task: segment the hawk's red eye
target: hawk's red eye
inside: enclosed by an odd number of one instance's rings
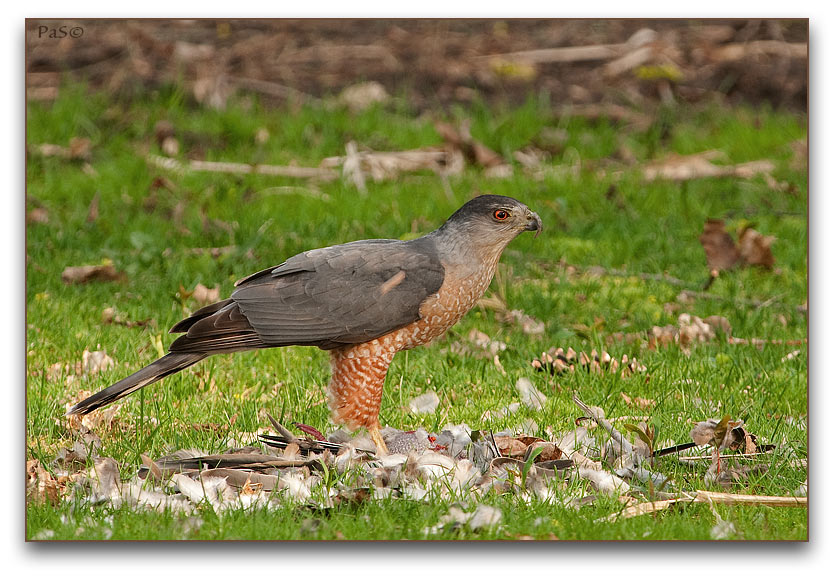
[[[510,215],[509,211],[498,209],[500,210],[495,210],[493,214],[494,218],[498,221],[505,221]]]

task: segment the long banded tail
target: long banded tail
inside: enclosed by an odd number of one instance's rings
[[[130,394],[169,375],[180,371],[198,362],[206,357],[209,353],[169,353],[149,365],[103,390],[78,403],[68,411],[67,415],[77,414],[82,415],[109,404]]]

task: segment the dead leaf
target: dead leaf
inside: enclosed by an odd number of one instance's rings
[[[68,148],[52,144],[42,144],[33,146],[30,150],[36,152],[45,157],[58,157],[70,160],[89,160],[91,157],[91,143],[90,139],[81,137],[74,137],[70,139]]]
[[[515,385],[520,394],[522,402],[526,407],[532,410],[541,410],[548,398],[536,388],[530,380],[525,377],[521,377],[517,381]]]
[[[124,274],[116,270],[112,262],[108,261],[99,265],[91,265],[71,267],[66,267],[62,273],[62,281],[66,284],[81,284],[93,281],[118,281],[124,279]]]
[[[105,351],[90,351],[85,349],[82,354],[81,375],[94,375],[100,372],[114,367],[115,363],[113,359],[107,355]]]
[[[391,99],[385,88],[381,83],[374,81],[367,81],[346,87],[340,94],[338,98],[339,102],[347,106],[350,111],[355,113],[363,111],[378,103],[385,103]]]
[[[726,318],[714,315],[703,319],[688,313],[681,313],[678,317],[678,325],[653,326],[646,334],[638,332],[625,334],[621,333],[614,333],[607,337],[607,342],[621,342],[632,343],[645,341],[648,349],[653,350],[663,347],[676,344],[686,352],[695,344],[709,342],[722,335],[727,336],[731,342],[732,326]]]
[[[201,283],[198,283],[189,295],[192,298],[200,305],[207,305],[219,301],[220,293],[220,288],[219,286],[209,289]]]
[[[445,529],[457,529],[467,526],[473,531],[496,526],[502,521],[502,513],[500,509],[484,504],[479,504],[473,512],[466,512],[456,505],[451,506],[448,513],[439,519],[438,524],[425,530],[426,534],[433,534]]]
[[[408,405],[412,413],[419,414],[429,414],[434,412],[440,401],[439,397],[436,392],[431,390],[412,399]]]
[[[30,210],[26,213],[26,224],[45,224],[49,222],[49,212],[45,208],[41,207],[37,207]]]
[[[704,230],[699,239],[706,253],[708,267],[714,277],[720,270],[729,270],[739,265],[761,266],[767,269],[772,269],[774,264],[774,258],[770,248],[775,238],[774,236],[765,236],[748,226],[744,227],[740,232],[738,246],[725,229],[723,220],[709,219],[704,223]]]
[[[56,506],[59,503],[62,489],[57,480],[41,464],[38,459],[33,459],[26,462],[26,497],[27,501],[35,503],[49,503]]]
[[[520,403],[515,402],[495,410],[488,410],[483,413],[481,417],[481,421],[496,420],[503,418],[516,413],[521,407]]]
[[[536,441],[529,445],[525,453],[524,459],[527,460],[538,449],[542,450],[534,460],[535,463],[559,460],[563,454],[562,450],[554,443],[547,441]]]
[[[486,334],[476,329],[472,329],[468,334],[465,340],[457,341],[452,344],[449,349],[452,352],[461,356],[481,358],[492,358],[493,360],[502,352],[507,349],[507,344],[501,341],[492,339]]]
[[[785,362],[791,360],[792,360],[797,357],[801,354],[801,350],[794,350],[789,353],[783,357],[782,356],[781,362]]]
[[[102,323],[107,324],[114,324],[124,326],[128,328],[139,327],[143,327],[150,324],[153,325],[157,324],[153,318],[136,321],[127,320],[112,307],[107,307],[102,312]]]
[[[545,331],[545,324],[529,315],[525,314],[522,310],[515,309],[513,310],[496,311],[496,319],[503,323],[519,325],[525,334],[534,335],[542,335]]]
[[[707,264],[709,269],[719,271],[732,269],[742,260],[741,255],[732,238],[724,228],[724,221],[717,219],[708,219],[704,225],[704,230],[699,239],[705,251],[707,259]]]
[[[97,191],[94,195],[89,207],[87,217],[86,219],[87,223],[94,223],[98,219],[99,215],[100,194],[101,193]]]
[[[765,236],[753,229],[748,227],[743,230],[739,237],[739,252],[743,260],[750,265],[761,266],[767,269],[772,269],[774,264],[774,258],[770,248],[775,238],[774,236]]]
[[[91,156],[91,140],[87,138],[77,137],[72,137],[69,142],[69,159],[80,159],[89,160]]]
[[[633,398],[624,392],[621,392],[620,395],[624,402],[629,406],[637,407],[641,409],[650,409],[656,405],[656,400],[639,397],[633,397]]]
[[[756,436],[746,431],[743,427],[743,420],[731,420],[730,415],[726,415],[720,420],[710,419],[696,423],[690,434],[693,441],[698,445],[711,444],[719,451],[728,448],[734,450],[742,449],[742,453],[755,453],[758,449]]]
[[[495,436],[494,439],[497,446],[502,455],[508,457],[523,457],[529,445],[519,438],[506,436]]]

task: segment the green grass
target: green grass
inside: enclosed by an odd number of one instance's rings
[[[554,117],[546,103],[533,100],[515,110],[459,109],[437,115],[452,121],[471,118],[473,135],[508,158],[550,128],[565,129],[568,138],[548,163],[554,171],[539,181],[517,169],[510,179],[487,179],[476,168],[448,179],[449,197],[440,178],[428,173],[404,175],[395,182],[369,183],[366,196],[344,181],[316,184],[282,178],[197,173],[178,175],[154,169],[143,160],[146,152],[159,153],[153,134],[154,123],[164,118],[175,124],[184,151],[200,149],[209,160],[315,165],[324,157],[343,154],[348,140],[383,151],[440,144],[430,119],[416,117],[403,105],[357,113],[307,106],[269,111],[247,96],[221,112],[198,109],[174,86],[126,103],[68,85],[54,104],[27,103],[27,142],[66,145],[72,136],[92,139],[92,172],[81,163],[30,155],[27,163],[28,209],[40,203],[49,213],[49,223],[27,226],[27,453],[47,466],[73,440],[62,419],[66,404],[82,390],[98,391],[157,357],[155,341],[171,342],[166,330],[197,307],[176,294],[201,282],[228,295],[235,280],[307,249],[365,238],[410,236],[432,230],[477,191],[515,196],[539,213],[546,227],[539,239],[524,234],[510,245],[490,290],[546,324],[545,336],[527,336],[516,327],[496,322],[493,312],[475,309],[439,342],[395,357],[383,396],[381,421],[401,428],[465,422],[474,428],[505,429],[531,417],[541,429],[568,430],[579,413],[570,400],[573,391],[611,416],[644,414],[624,404],[620,392],[657,400],[651,413],[661,438],[686,442],[692,421],[731,414],[767,443],[777,444],[767,472],[737,487],[740,493],[789,495],[807,476],[787,460],[807,455],[807,433],[795,420],[807,415],[807,346],[770,345],[763,348],[715,343],[697,346],[689,355],[675,348],[650,351],[623,344],[606,345],[605,337],[616,332],[638,332],[677,320],[663,305],[674,302],[682,288],[665,282],[581,273],[590,265],[639,273],[668,273],[697,291],[708,278],[699,236],[706,217],[725,217],[730,230],[750,222],[761,233],[775,236],[776,271],[745,269],[721,275],[708,291],[722,300],[698,299],[680,310],[699,316],[722,315],[732,323],[734,336],[786,341],[807,337],[806,317],[795,308],[807,300],[807,175],[794,161],[791,142],[806,136],[805,118],[778,111],[713,106],[665,109],[650,129]],[[327,430],[328,414],[323,395],[329,374],[326,353],[312,348],[289,348],[214,357],[128,398],[112,430],[102,433],[102,454],[116,459],[130,478],[142,452],[154,457],[185,446],[221,451],[236,434],[267,426],[264,410],[285,421],[299,421]],[[443,502],[423,504],[400,500],[365,504],[318,515],[293,506],[273,512],[258,510],[217,516],[203,511],[200,526],[188,517],[105,507],[28,506],[27,538],[52,529],[54,539],[417,539],[449,509]],[[502,528],[478,533],[459,531],[434,537],[446,539],[546,538],[575,539],[708,539],[716,519],[705,505],[607,524],[593,523],[618,508],[606,500],[580,510],[521,502],[512,496],[490,496],[487,501],[505,512]],[[734,163],[766,158],[776,162],[775,178],[795,186],[791,193],[772,191],[763,178],[644,183],[637,171],[611,161],[624,145],[641,161],[719,148]],[[649,372],[624,379],[578,372],[554,378],[532,372],[530,360],[552,346],[635,355]],[[718,514],[734,523],[740,539],[806,539],[807,513],[801,509],[717,506]],[[500,358],[508,376],[502,376],[490,360],[452,354],[447,348],[474,327],[510,345]],[[105,349],[118,366],[68,385],[64,376],[46,379],[53,363],[77,363],[84,349]],[[549,397],[545,408],[483,423],[480,415],[519,399],[513,384],[524,375]],[[67,286],[60,279],[64,267],[111,260],[127,276],[123,282]],[[429,387],[442,398],[436,414],[421,418],[407,412],[407,401]],[[703,487],[703,469],[687,469],[669,459],[662,468],[693,487]],[[110,306],[127,320],[154,319],[144,328],[101,324],[101,313]],[[229,435],[191,429],[191,423],[228,423],[237,416]],[[192,253],[191,248],[236,246],[220,258]],[[99,219],[87,222],[90,201],[99,194]],[[259,128],[267,128],[271,138],[259,146],[254,137]],[[170,181],[173,190],[152,188],[159,175]],[[774,301],[756,310],[745,300]],[[801,355],[783,363],[783,357],[798,347]],[[617,179],[607,169],[626,169]]]

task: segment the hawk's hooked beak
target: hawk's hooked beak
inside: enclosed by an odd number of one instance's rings
[[[536,233],[534,237],[538,237],[541,232],[542,228],[542,223],[540,217],[534,212],[529,212],[527,216],[528,222],[525,231],[535,231]]]

